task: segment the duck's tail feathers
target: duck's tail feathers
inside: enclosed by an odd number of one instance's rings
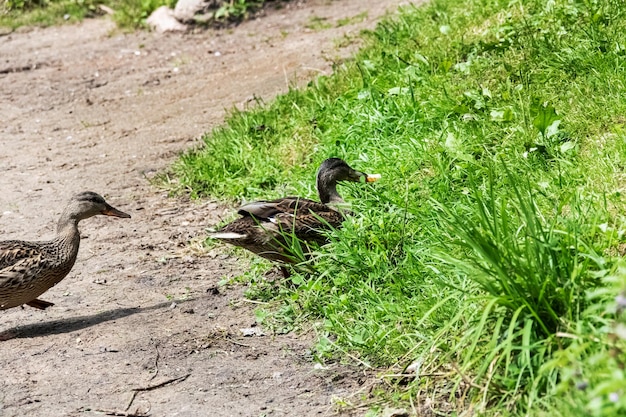
[[[54,303],[48,302],[44,300],[36,299],[35,299],[25,303],[30,306],[41,310],[45,310],[45,309],[54,305]]]

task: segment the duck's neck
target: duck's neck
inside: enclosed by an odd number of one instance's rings
[[[55,240],[59,243],[60,251],[59,255],[69,260],[71,259],[75,260],[80,243],[80,234],[78,228],[79,219],[77,217],[66,211],[64,212],[59,221],[57,227],[57,236]]]
[[[336,205],[344,203],[343,198],[339,194],[336,189],[337,183],[334,179],[325,177],[319,174],[317,180],[317,185],[318,193],[320,200],[324,204],[336,204]]]

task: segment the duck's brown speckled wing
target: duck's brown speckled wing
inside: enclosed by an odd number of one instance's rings
[[[264,221],[274,222],[281,225],[283,228],[289,226],[288,230],[292,230],[295,222],[295,230],[299,230],[298,222],[303,227],[324,227],[328,221],[332,226],[338,221],[340,224],[342,217],[340,213],[326,205],[313,200],[295,197],[286,197],[274,200],[263,200],[250,203],[239,208],[238,213],[243,216],[251,216]]]
[[[335,227],[340,227],[344,215],[324,204],[312,200],[295,197],[287,197],[282,199],[257,201],[240,207],[238,212],[242,217],[230,223],[220,230],[220,234],[231,233],[239,237],[224,240],[234,245],[243,247],[268,259],[286,262],[294,261],[286,249],[292,244],[288,241],[292,235],[305,242],[315,242],[322,245],[327,242],[326,237],[319,231]]]
[[[34,259],[41,258],[42,254],[41,251],[41,247],[40,243],[12,240],[0,241],[0,271],[6,268],[14,265],[23,259]]]
[[[238,213],[243,216],[247,216],[251,215],[260,219],[269,219],[279,214],[293,214],[315,212],[323,212],[331,209],[324,204],[308,199],[296,197],[285,197],[273,200],[262,200],[249,203],[239,208]]]
[[[39,300],[34,299],[49,287],[45,280],[37,281],[49,265],[47,261],[45,246],[40,243],[19,241],[2,241],[0,245],[0,310]]]
[[[339,226],[343,220],[343,216],[337,211],[324,204],[308,199],[293,197],[286,197],[280,199],[254,202],[241,207],[238,212],[243,218],[252,217],[258,224],[270,223],[274,226],[266,225],[269,229],[293,234],[303,240],[315,240],[322,244],[320,240],[325,241],[318,231]]]

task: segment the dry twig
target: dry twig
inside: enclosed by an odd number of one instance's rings
[[[157,389],[175,382],[181,382],[187,379],[191,374],[190,373],[183,376],[175,378],[170,379],[157,384],[146,387],[134,388],[131,390],[138,392],[150,391],[156,389]]]
[[[154,375],[149,379],[152,380],[157,376],[157,375],[159,371],[158,364],[159,359],[160,357],[160,353],[158,348],[158,344],[155,344],[156,354],[154,365],[155,367],[155,371]]]
[[[146,387],[134,388],[132,389],[133,393],[129,402],[126,408],[127,411],[131,406],[138,393],[141,392],[149,391],[160,388],[169,384],[177,382],[181,382],[187,379],[191,374],[186,374],[184,376],[167,380],[157,384]]]
[[[138,410],[134,412],[129,412],[116,410],[100,409],[96,409],[93,411],[103,413],[108,416],[129,417],[149,417],[148,413],[139,412]]]
[[[482,393],[485,389],[486,388],[477,384],[473,381],[460,370],[456,363],[452,362],[451,365],[454,369],[461,377],[465,383],[474,388],[479,389]]]

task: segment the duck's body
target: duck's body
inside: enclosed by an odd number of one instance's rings
[[[78,228],[78,221],[99,214],[125,218],[130,216],[112,207],[98,194],[91,192],[83,192],[73,197],[64,211],[59,221],[57,231],[57,237],[49,241],[32,242],[15,240],[0,241],[0,311],[25,304],[41,309],[45,309],[53,304],[36,298],[62,280],[71,270],[76,260],[80,243],[80,234]]]
[[[320,245],[326,243],[327,239],[322,233],[324,229],[339,228],[344,218],[341,212],[327,205],[309,199],[294,197],[287,197],[274,200],[260,201],[248,204],[239,208],[238,213],[241,217],[221,229],[213,236],[234,245],[242,247],[267,259],[291,264],[295,261],[294,256],[287,250],[292,246],[291,238],[295,237],[304,242],[314,242]]]
[[[242,247],[267,259],[284,263],[295,263],[299,258],[290,251],[293,237],[303,243],[314,242],[321,245],[328,241],[323,231],[340,227],[344,219],[344,213],[341,208],[345,203],[336,190],[337,181],[352,181],[357,182],[363,179],[368,182],[375,181],[378,177],[362,173],[353,169],[340,159],[332,158],[324,161],[320,167],[317,177],[317,185],[320,202],[300,197],[288,197],[272,200],[263,200],[247,204],[239,208],[238,213],[241,217],[228,224],[211,236],[236,246]]]
[[[0,243],[0,309],[6,309],[19,306],[23,304],[28,304],[34,307],[49,306],[36,298],[62,280],[71,271],[77,256],[80,240],[78,235],[69,239],[57,238],[53,240],[44,242],[6,241]]]

